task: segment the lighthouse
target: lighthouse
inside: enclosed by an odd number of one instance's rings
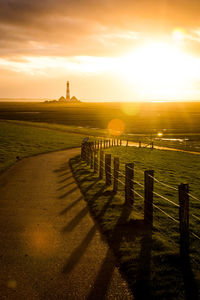
[[[70,102],[70,94],[69,81],[67,81],[66,86],[66,101],[69,102]]]

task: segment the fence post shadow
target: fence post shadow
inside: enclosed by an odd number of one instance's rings
[[[138,275],[136,279],[136,282],[134,290],[135,290],[134,297],[135,295],[135,299],[152,299],[151,286],[150,288],[151,274],[151,261],[152,241],[152,230],[149,228],[145,228],[144,231],[143,236],[141,240],[141,248],[138,266],[139,266]]]
[[[188,253],[184,256],[180,257],[180,263],[182,271],[183,279],[184,283],[185,297],[186,300],[198,300],[199,298],[197,284],[191,267],[189,253]]]

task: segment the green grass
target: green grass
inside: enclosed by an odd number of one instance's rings
[[[84,135],[71,133],[71,132],[55,130],[54,126],[49,125],[48,129],[40,127],[43,125],[38,124],[33,127],[30,123],[25,122],[16,124],[11,122],[5,122],[1,121],[0,124],[0,172],[2,171],[11,165],[16,161],[16,156],[19,156],[21,158],[43,153],[64,149],[74,147],[79,147],[83,139]]]
[[[195,294],[193,286],[200,288],[200,242],[191,235],[190,246],[190,258],[192,271],[184,269],[184,271],[181,266],[185,263],[180,260],[179,253],[179,225],[174,222],[161,212],[154,207],[154,223],[152,237],[149,234],[143,223],[143,201],[136,195],[133,209],[124,206],[124,186],[120,184],[118,193],[114,194],[111,187],[106,187],[103,180],[99,180],[97,175],[78,157],[71,160],[72,169],[82,191],[88,203],[92,213],[99,223],[109,242],[120,262],[121,269],[126,274],[128,281],[136,299],[180,299],[185,299],[185,294],[190,293],[189,299],[195,299]],[[121,172],[124,172],[124,164],[128,162],[135,162],[135,180],[143,184],[143,170],[148,169],[154,169],[156,178],[176,188],[182,182],[189,182],[191,193],[200,198],[199,183],[199,156],[185,153],[167,151],[144,149],[140,149],[132,147],[117,147],[105,150],[115,156],[120,156]],[[200,203],[190,199],[190,230],[200,235],[199,221],[195,220],[192,216],[192,214],[200,215]],[[154,196],[154,203],[174,218],[178,219],[178,208],[158,197]],[[177,203],[178,203],[178,195],[177,191],[163,186],[155,182],[154,190],[158,193]],[[136,185],[135,190],[143,196],[143,189]],[[122,174],[120,180],[124,180]],[[193,282],[193,276],[196,278]]]
[[[141,140],[147,143],[149,139],[154,138],[154,143],[163,146],[177,148],[194,151],[200,151],[200,103],[134,103],[128,104],[128,109],[124,103],[84,103],[76,104],[54,103],[50,104],[25,102],[19,103],[0,102],[0,119],[9,120],[16,120],[32,122],[47,123],[54,126],[67,127],[72,132],[81,132],[92,135],[108,135],[107,126],[111,120],[117,118],[123,121],[125,126],[123,136],[131,140],[136,141]],[[163,132],[163,138],[168,138],[190,139],[187,141],[157,140],[157,132]],[[124,104],[126,109],[124,111]]]

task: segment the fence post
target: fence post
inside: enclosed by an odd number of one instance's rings
[[[128,141],[127,139],[126,147],[128,147]]]
[[[109,138],[109,149],[111,146],[111,142]]]
[[[93,169],[93,164],[94,160],[93,162],[94,158],[93,153],[94,151],[91,147],[90,152],[90,168]]]
[[[151,147],[153,150],[154,148],[154,142],[152,140]]]
[[[139,148],[141,148],[141,141],[139,141]]]
[[[125,166],[125,204],[131,205],[132,206],[134,202],[133,182],[134,178],[134,163],[126,163]]]
[[[120,138],[120,147],[122,144],[122,140]]]
[[[145,184],[144,191],[144,220],[145,224],[150,226],[150,229],[152,229],[153,223],[153,196],[154,174],[154,170],[146,170],[144,173],[144,186]]]
[[[105,171],[106,181],[106,185],[109,185],[107,186],[111,185],[112,182],[111,177],[111,154],[105,154]]]
[[[84,150],[85,152],[84,145],[85,147],[84,143],[82,143],[81,148],[81,159],[84,160]]]
[[[119,170],[119,157],[114,157],[114,175],[113,173],[114,177],[113,186],[113,191],[116,192],[117,192],[118,188],[118,184]]]
[[[100,150],[100,163],[99,174],[99,178],[102,179],[103,177],[103,168],[104,158],[104,154],[103,150]]]
[[[94,172],[97,173],[98,171],[98,151],[96,148],[94,151]]]
[[[119,146],[119,141],[117,137],[117,146]]]
[[[103,144],[104,142],[104,150],[105,148],[105,138]]]
[[[180,254],[182,258],[184,258],[188,256],[189,250],[189,194],[188,196],[189,190],[189,185],[187,184],[180,184],[178,188],[179,192],[179,208],[180,234]]]
[[[90,164],[90,149],[91,151],[90,145],[88,142],[87,145],[86,149],[87,163],[88,167]]]

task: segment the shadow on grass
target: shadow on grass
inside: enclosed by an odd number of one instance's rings
[[[185,299],[188,300],[192,299],[194,300],[198,300],[200,295],[198,295],[198,290],[197,286],[192,269],[191,267],[189,255],[187,255],[187,256],[181,259],[181,263],[183,276],[185,293]]]
[[[185,294],[185,299],[198,299],[196,286],[193,274],[189,263],[185,262],[185,267],[181,264],[175,251],[168,255],[155,240],[152,236],[152,232],[145,226],[143,220],[133,220],[132,212],[132,208],[126,206],[121,203],[117,203],[115,194],[97,177],[81,160],[78,156],[70,161],[71,168],[77,182],[85,198],[89,205],[89,208],[92,214],[99,223],[101,227],[101,231],[105,233],[111,248],[120,262],[120,268],[125,274],[135,298],[136,299],[183,299]],[[108,251],[97,276],[94,285],[89,294],[88,299],[94,299],[95,296],[99,295],[99,299],[104,299],[109,286],[112,274],[116,264],[110,260],[110,252]],[[156,247],[161,247],[157,252]],[[172,284],[174,279],[177,284]]]

